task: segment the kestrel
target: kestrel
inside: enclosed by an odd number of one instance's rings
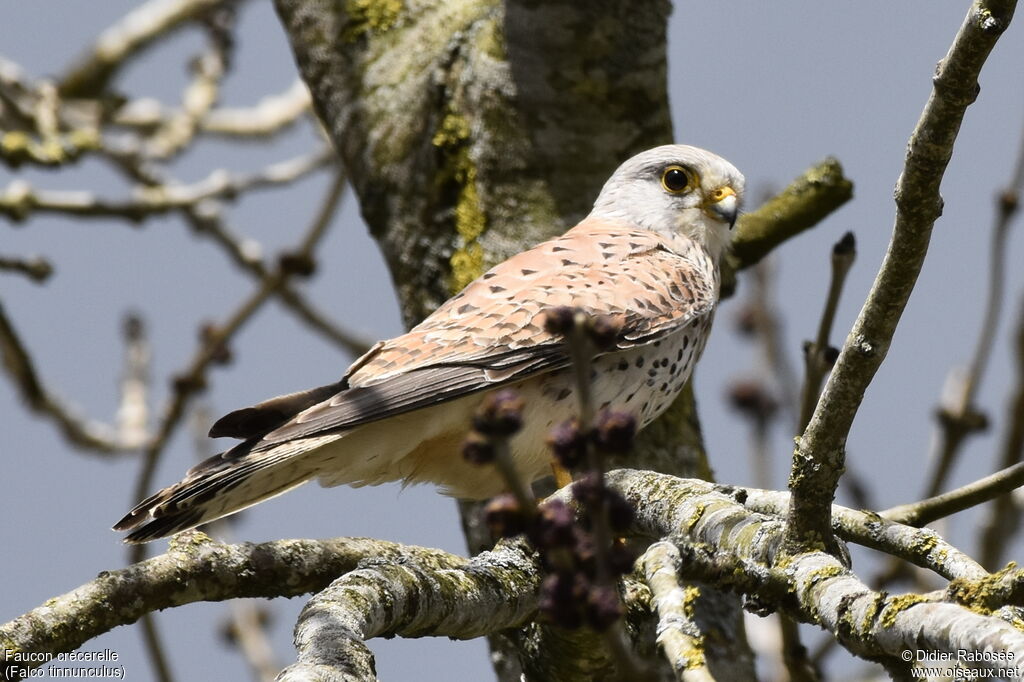
[[[513,386],[524,400],[523,429],[509,442],[516,466],[523,479],[531,482],[551,472],[545,438],[553,426],[575,415],[574,382],[564,341],[545,330],[545,312],[565,305],[612,318],[621,328],[614,345],[593,360],[593,404],[634,414],[641,429],[666,409],[682,389],[705,345],[719,293],[719,263],[739,207],[745,179],[730,163],[711,153],[691,146],[669,145],[648,150],[624,162],[604,185],[589,216],[566,233],[506,260],[475,280],[408,333],[378,344],[353,363],[340,382],[277,398],[230,413],[213,425],[209,435],[240,438],[242,442],[190,469],[183,480],[142,501],[113,528],[130,532],[126,542],[144,542],[195,527],[288,491],[314,478],[324,486],[432,482],[449,495],[478,500],[503,492],[503,483],[491,465],[477,466],[463,460],[459,448],[470,427],[472,414],[489,391]]]

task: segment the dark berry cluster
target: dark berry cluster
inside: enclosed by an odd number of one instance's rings
[[[621,321],[611,317],[603,316],[592,316],[579,309],[567,306],[562,306],[551,309],[545,313],[545,330],[550,333],[571,339],[577,330],[582,331],[584,336],[590,340],[598,350],[602,351],[612,349],[618,340],[622,328]]]
[[[624,412],[601,410],[588,425],[579,418],[567,419],[552,430],[546,439],[556,463],[575,474],[571,489],[577,506],[571,506],[560,499],[550,499],[537,507],[528,484],[517,475],[509,448],[509,441],[523,426],[523,400],[515,391],[506,389],[490,394],[473,417],[473,429],[463,444],[463,457],[476,464],[495,464],[511,493],[493,498],[484,509],[486,524],[495,538],[525,535],[538,550],[546,575],[542,583],[539,608],[546,618],[562,627],[575,628],[586,625],[598,631],[606,630],[621,617],[622,608],[617,587],[619,577],[631,570],[636,555],[621,537],[633,522],[634,509],[621,495],[605,486],[603,462],[605,454],[623,454],[632,448],[636,431],[636,417]],[[614,319],[592,317],[577,309],[561,307],[546,313],[547,331],[565,337],[573,362],[588,361],[594,354],[613,349],[622,329]],[[586,373],[578,372],[581,407],[589,399],[589,386],[585,382]]]

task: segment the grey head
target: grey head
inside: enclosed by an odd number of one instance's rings
[[[729,232],[734,224],[741,204],[744,188],[744,177],[730,162],[708,151],[687,145],[665,145],[642,152],[623,163],[607,181],[597,199],[590,216],[595,218],[630,222],[638,227],[664,233],[668,236],[682,235],[700,243],[717,262],[729,239]]]

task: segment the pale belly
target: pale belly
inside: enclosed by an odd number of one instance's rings
[[[502,493],[506,487],[492,465],[469,464],[461,457],[461,445],[471,426],[472,415],[487,394],[476,394],[362,427],[340,438],[320,453],[319,476],[322,485],[374,485],[395,479],[411,483],[432,483],[440,486],[443,493],[466,499],[483,499]],[[594,361],[590,379],[594,408],[628,412],[636,418],[641,429],[662,413],[680,393],[703,349],[708,321],[646,346],[601,356]],[[551,474],[551,455],[545,441],[554,426],[579,414],[573,370],[567,369],[529,379],[513,386],[524,400],[523,428],[509,442],[517,469],[525,480],[533,481]]]

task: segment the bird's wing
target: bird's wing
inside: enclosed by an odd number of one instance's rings
[[[524,379],[535,374],[567,366],[570,362],[561,339],[544,330],[545,314],[554,307],[569,306],[612,318],[622,327],[616,343],[619,350],[653,342],[711,313],[717,294],[717,279],[711,259],[699,248],[665,240],[651,232],[588,219],[562,236],[508,259],[479,278],[408,333],[378,345],[355,363],[341,383],[344,389],[312,405],[307,394],[295,394],[294,404],[300,408],[291,419],[265,432],[255,452],[287,441],[335,432]],[[252,423],[263,426],[280,418],[283,404],[270,400],[268,420],[259,420],[260,405],[242,411]],[[229,435],[252,438],[261,434],[239,430]]]

